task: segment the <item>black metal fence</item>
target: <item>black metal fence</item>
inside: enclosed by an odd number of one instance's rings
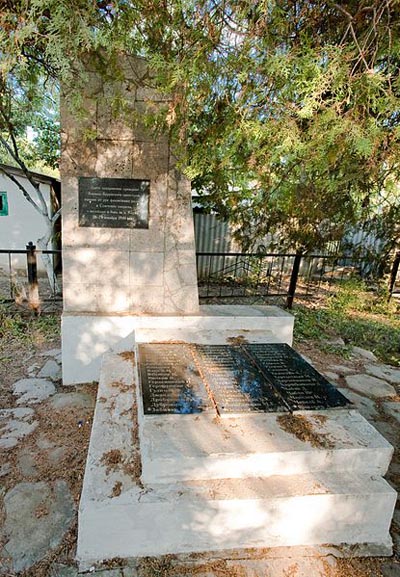
[[[36,313],[40,313],[43,303],[60,303],[62,299],[61,278],[59,273],[61,262],[61,250],[39,250],[31,241],[24,249],[0,249],[0,255],[6,255],[0,266],[0,303],[10,303],[25,304]],[[38,272],[38,259],[42,254],[49,255],[51,262],[51,273],[50,277],[45,270]],[[24,255],[21,260],[20,255]]]
[[[367,258],[351,255],[294,254],[262,253],[222,253],[200,252],[196,254],[200,298],[202,301],[246,299],[273,301],[291,308],[295,297],[306,299],[330,292],[341,283],[352,278],[360,278],[373,277],[377,272]],[[400,252],[395,258],[391,268],[390,295],[397,294],[400,284],[399,274]]]
[[[317,297],[322,294],[331,292],[346,279],[372,277],[376,272],[368,258],[351,255],[335,255],[279,253],[248,253],[196,252],[199,295],[201,301],[223,300],[227,302],[242,299],[258,300],[283,304],[290,309],[296,297],[304,299]],[[19,304],[26,302],[30,308],[36,312],[40,311],[42,303],[60,303],[62,299],[61,278],[60,270],[61,258],[61,250],[39,250],[30,242],[25,249],[0,249],[0,255],[7,255],[7,264],[0,265],[0,302],[7,303],[15,302]],[[389,296],[400,296],[400,252],[397,252],[390,267]],[[42,253],[52,256],[52,279],[43,271],[38,275],[37,259]],[[13,259],[17,255],[24,255],[25,265],[24,270],[14,264]]]
[[[396,253],[392,266],[390,274],[389,291],[390,298],[392,296],[400,296],[400,251]]]

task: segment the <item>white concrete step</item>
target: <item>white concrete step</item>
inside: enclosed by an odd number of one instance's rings
[[[79,514],[79,528],[77,557],[82,567],[87,567],[91,562],[116,557],[126,558],[153,555],[267,547],[353,544],[365,543],[387,555],[390,548],[389,528],[397,493],[381,478],[361,478],[355,474],[337,473],[320,473],[310,475],[278,476],[262,479],[226,480],[152,485],[141,491],[137,489],[106,500],[81,502]]]
[[[175,328],[174,327],[168,328],[163,327],[159,328],[140,328],[135,331],[135,343],[157,343],[162,342],[167,344],[172,342],[177,343],[216,344],[231,344],[235,342],[268,343],[277,343],[281,342],[272,331],[267,330],[231,329],[223,329],[219,330],[211,329]],[[219,326],[219,321],[215,318],[215,324]]]
[[[257,305],[201,305],[198,314],[182,315],[161,315],[157,316],[139,315],[92,315],[64,313],[62,317],[62,343],[63,385],[98,381],[103,354],[111,350],[117,352],[132,349],[135,343],[135,333],[149,329],[157,329],[172,333],[176,329],[192,331],[212,331],[215,335],[219,330],[242,334],[254,330],[272,333],[277,342],[292,344],[294,319],[293,315],[275,306]],[[97,336],[94,345],[93,335]]]
[[[133,354],[108,354],[104,357],[79,513],[78,544],[77,556],[82,570],[87,569],[94,563],[115,557],[125,558],[172,553],[208,552],[263,547],[317,547],[321,545],[364,547],[364,554],[391,555],[391,540],[388,532],[397,493],[380,477],[385,472],[392,453],[392,447],[355,411],[341,410],[305,414],[309,431],[313,429],[317,439],[326,446],[315,447],[279,426],[278,415],[244,415],[216,420],[206,418],[202,415],[146,417],[140,412],[140,398],[137,394],[137,369]],[[139,480],[137,432],[139,428],[143,475]]]
[[[383,476],[386,472],[393,454],[393,447],[357,411],[345,409],[297,413],[295,417],[303,420],[312,436],[309,440],[302,440],[290,431],[291,415],[263,414],[246,414],[218,419],[205,415],[184,415],[140,416],[140,440],[142,460],[142,478],[145,483],[167,483],[181,480],[258,477],[302,474],[317,471],[342,471]]]

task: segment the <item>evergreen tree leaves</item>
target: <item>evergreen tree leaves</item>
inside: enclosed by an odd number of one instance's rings
[[[0,71],[3,81],[13,73],[28,87],[25,93],[29,103],[29,86],[35,87],[37,72],[77,88],[69,99],[78,108],[88,60],[106,76],[123,81],[124,55],[143,55],[153,70],[149,83],[170,99],[145,120],[157,130],[168,130],[182,167],[192,179],[205,204],[234,222],[239,240],[247,247],[268,233],[279,231],[285,245],[304,250],[321,246],[328,240],[339,238],[348,226],[377,219],[390,212],[391,223],[400,212],[398,185],[399,174],[400,76],[400,0],[313,0],[167,0],[139,1],[119,0],[22,0],[15,2],[3,1],[0,19]],[[121,114],[130,115],[122,96],[114,95]],[[398,239],[393,231],[392,243]]]

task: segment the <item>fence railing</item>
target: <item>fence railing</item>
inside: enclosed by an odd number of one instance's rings
[[[389,298],[395,295],[400,297],[400,251],[396,253],[391,269],[389,285]]]
[[[225,300],[245,298],[268,300],[283,300],[287,308],[291,309],[295,298],[311,298],[331,291],[345,280],[356,277],[373,276],[376,271],[368,260],[361,256],[281,253],[248,253],[196,252],[196,259],[200,300]],[[39,312],[41,303],[58,302],[62,300],[61,291],[55,293],[54,288],[61,279],[56,271],[61,258],[61,250],[39,250],[30,242],[25,249],[0,249],[0,255],[7,255],[7,265],[2,262],[0,278],[0,302],[26,302],[34,312]],[[390,268],[389,296],[400,295],[400,251],[395,256]],[[52,256],[53,279],[49,279],[46,273],[38,274],[37,257],[42,253]],[[13,264],[14,255],[25,255],[25,270],[21,276],[21,269]]]
[[[368,260],[360,256],[346,255],[255,253],[225,253],[200,252],[196,253],[200,300],[258,298],[265,300],[284,301],[286,307],[291,309],[295,298],[311,298],[323,293],[331,292],[335,286],[350,278],[374,276],[376,271]],[[390,295],[395,294],[400,284],[398,278],[400,259],[400,252],[395,258],[391,268]]]
[[[56,291],[59,281],[57,273],[57,269],[61,258],[61,250],[39,250],[31,241],[24,249],[0,249],[0,255],[6,255],[6,260],[2,259],[0,279],[0,302],[7,303],[15,302],[19,304],[27,303],[30,309],[39,314],[41,307],[41,303],[58,302],[62,301],[62,295],[60,290]],[[46,271],[40,271],[39,275],[37,259],[41,254],[50,255],[52,266],[52,272],[50,278]],[[25,255],[22,262],[19,255]],[[19,262],[13,262],[17,257]],[[21,268],[24,260],[25,266]]]

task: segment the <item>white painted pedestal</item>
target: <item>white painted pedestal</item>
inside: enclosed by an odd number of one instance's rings
[[[103,354],[110,351],[118,352],[134,348],[135,338],[146,341],[145,331],[160,331],[153,336],[160,341],[167,333],[170,337],[177,334],[182,335],[182,331],[209,331],[210,335],[223,331],[230,331],[234,334],[247,335],[249,331],[261,331],[281,342],[292,345],[294,316],[275,306],[212,305],[200,306],[200,313],[191,315],[157,315],[153,316],[139,315],[107,315],[64,313],[62,317],[62,349],[63,385],[69,385],[99,380],[101,362]]]
[[[341,409],[303,413],[318,434],[329,435],[333,448],[316,448],[280,428],[277,414],[244,414],[219,419],[204,415],[180,415],[144,416],[136,366],[116,352],[103,357],[97,402],[80,507],[77,557],[82,571],[95,563],[115,557],[125,558],[220,551],[227,555],[251,548],[318,548],[319,553],[335,550],[338,555],[351,549],[351,554],[391,555],[389,529],[397,494],[383,478],[392,457],[393,447],[355,410]],[[190,319],[169,328],[164,316],[157,327],[136,327],[136,341],[183,340],[194,342],[225,342],[227,338],[244,333],[249,341],[277,341],[277,331],[281,329],[282,341],[291,342],[291,316],[284,314],[270,317],[268,322],[261,316],[224,317],[215,315],[201,318],[202,330],[193,330],[199,320]],[[132,477],[133,439],[137,422],[142,464],[141,484]],[[116,450],[121,458],[114,467],[107,464],[106,453]],[[270,328],[277,324],[275,333],[259,330],[264,326]],[[244,330],[233,330],[231,326],[238,322]]]

